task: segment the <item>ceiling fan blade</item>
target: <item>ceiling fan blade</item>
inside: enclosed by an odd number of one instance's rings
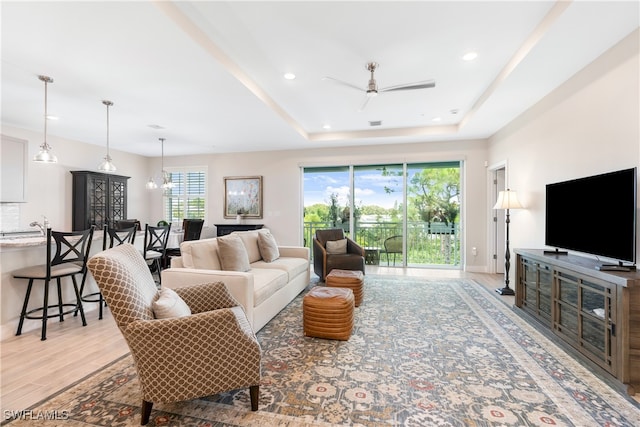
[[[323,80],[329,80],[342,85],[353,88],[359,91],[365,91],[365,89],[356,85],[347,82],[331,77],[326,76],[321,79]]]
[[[379,90],[379,92],[387,92],[394,91],[409,90],[420,89],[431,88],[435,87],[435,81],[433,80],[424,81],[415,83],[398,85],[385,88]]]
[[[359,107],[358,112],[362,112],[367,106],[371,99],[375,97],[376,96],[366,96],[364,101],[360,108]]]

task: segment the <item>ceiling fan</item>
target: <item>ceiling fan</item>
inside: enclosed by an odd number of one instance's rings
[[[422,89],[435,87],[435,80],[427,80],[414,83],[397,85],[379,89],[376,81],[374,77],[374,73],[379,66],[379,64],[375,62],[370,62],[366,64],[366,68],[371,74],[366,89],[356,85],[331,77],[324,77],[323,80],[331,80],[339,84],[353,88],[359,91],[364,91],[367,97],[358,111],[363,111],[366,107],[371,99],[380,93],[396,91]]]

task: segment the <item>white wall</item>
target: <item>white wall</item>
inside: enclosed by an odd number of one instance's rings
[[[466,198],[463,202],[463,212],[466,222],[464,237],[466,268],[476,271],[486,271],[487,256],[482,249],[486,246],[485,165],[487,158],[485,141],[447,141],[449,142],[386,145],[287,151],[168,157],[164,159],[165,168],[185,166],[207,166],[209,173],[208,205],[208,225],[235,222],[223,217],[223,177],[263,175],[264,219],[246,222],[263,223],[272,230],[282,244],[293,245],[302,243],[302,205],[301,166],[326,165],[371,164],[393,162],[419,162],[461,160],[464,164],[464,183]],[[54,229],[71,229],[71,170],[95,170],[106,148],[49,136],[48,140],[60,162],[56,164],[40,164],[28,162],[28,202],[19,204],[20,228],[28,228],[29,223],[46,215]],[[160,189],[146,190],[145,185],[150,176],[160,171],[160,159],[144,157],[112,150],[111,154],[120,174],[132,177],[128,182],[128,217],[155,224],[163,217],[162,193]],[[42,134],[3,125],[2,134],[29,141],[29,158],[38,153]],[[481,248],[475,257],[471,253],[471,247]]]
[[[508,182],[511,189],[517,191],[527,210],[511,211],[511,248],[544,248],[545,184],[638,166],[640,162],[640,91],[639,42],[640,34],[637,30],[491,138],[488,145],[490,163],[508,162]],[[585,209],[594,208],[597,204],[608,203],[605,196],[595,194],[591,206],[585,204]]]
[[[27,203],[15,204],[19,211],[19,223],[17,228],[27,229],[30,222],[36,220],[42,222],[44,214],[49,220],[52,228],[60,230],[71,230],[72,220],[71,208],[72,204],[72,170],[89,170],[96,171],[106,152],[106,147],[97,146],[76,141],[67,140],[48,135],[47,139],[58,159],[58,163],[54,164],[35,163],[30,160],[37,154],[43,137],[41,132],[35,132],[3,125],[1,134],[20,139],[27,140],[29,144],[29,152],[27,170]],[[110,150],[113,161],[118,169],[116,174],[132,177],[128,180],[128,217],[146,219],[149,214],[148,194],[145,190],[145,184],[149,177],[150,159],[139,155]],[[0,204],[0,209],[6,209],[5,204]],[[0,224],[1,231],[6,231],[2,224]]]
[[[452,160],[464,160],[464,182],[466,198],[463,202],[463,214],[466,220],[466,227],[464,231],[466,268],[475,271],[486,271],[488,257],[482,249],[486,246],[485,165],[487,158],[485,141],[452,141],[446,142],[353,147],[212,155],[208,157],[190,156],[165,158],[165,168],[176,166],[206,165],[209,171],[208,212],[208,224],[236,222],[231,219],[223,219],[223,178],[227,176],[263,176],[263,205],[264,216],[262,220],[247,220],[246,223],[262,223],[271,229],[279,243],[286,245],[301,244],[303,240],[301,223],[303,206],[301,176],[301,166],[368,164],[403,162],[422,162]],[[160,218],[162,214],[161,194],[157,190],[151,202],[152,210],[151,219]],[[470,248],[475,246],[480,249],[477,255],[473,256]],[[160,168],[158,159],[154,167]]]

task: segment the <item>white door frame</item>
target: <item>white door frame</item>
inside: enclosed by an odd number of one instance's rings
[[[505,214],[504,210],[494,210],[493,207],[496,203],[499,192],[506,188],[507,162],[506,160],[494,164],[488,167],[488,177],[487,192],[488,198],[487,202],[489,223],[487,229],[488,237],[487,242],[489,258],[488,263],[490,273],[497,274],[504,274],[506,242],[505,229]]]

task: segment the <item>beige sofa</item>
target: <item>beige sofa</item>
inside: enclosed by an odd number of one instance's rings
[[[162,287],[177,288],[187,285],[221,281],[227,286],[229,291],[242,305],[254,331],[258,331],[286,306],[290,302],[310,283],[310,249],[305,247],[278,246],[279,257],[271,262],[265,262],[262,258],[258,242],[258,233],[269,233],[268,229],[231,233],[240,237],[248,256],[250,271],[223,271],[218,238],[213,238],[182,242],[180,246],[181,256],[172,259],[170,268],[162,271]]]

